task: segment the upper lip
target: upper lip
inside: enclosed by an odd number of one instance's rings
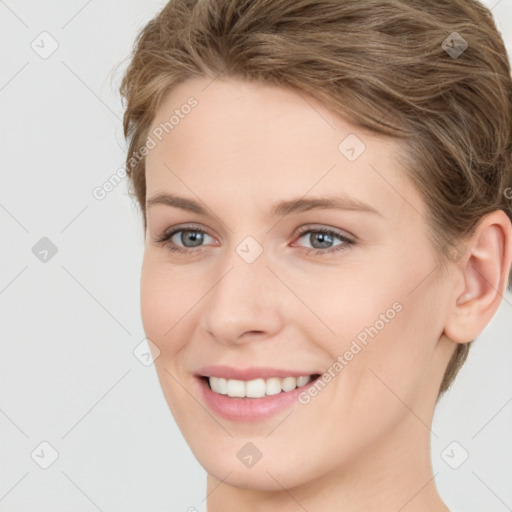
[[[314,375],[318,374],[318,372],[311,372],[307,370],[299,370],[265,367],[253,367],[241,368],[219,365],[212,365],[210,366],[202,367],[197,371],[197,375],[203,377],[219,377],[229,379],[243,380],[246,381],[260,378],[267,379],[273,377],[281,378],[290,377],[296,377]]]

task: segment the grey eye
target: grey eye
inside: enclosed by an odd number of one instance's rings
[[[185,247],[196,247],[200,246],[204,242],[205,236],[209,236],[207,234],[195,229],[190,229],[188,230],[181,230],[177,232],[172,236],[171,240],[178,245],[182,245]],[[173,239],[178,238],[180,243]]]
[[[347,242],[342,236],[334,233],[325,232],[320,230],[316,230],[310,229],[302,234],[298,239],[305,239],[309,245],[305,245],[305,247],[315,249],[327,249],[341,244]],[[334,243],[336,239],[338,239],[338,243]]]

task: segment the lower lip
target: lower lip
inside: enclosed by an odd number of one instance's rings
[[[213,392],[204,378],[197,378],[204,400],[209,408],[215,413],[224,418],[232,421],[243,422],[254,422],[263,421],[281,412],[290,407],[293,403],[297,403],[299,394],[309,387],[313,381],[287,392],[280,392],[279,394],[257,398],[247,398],[231,397]]]

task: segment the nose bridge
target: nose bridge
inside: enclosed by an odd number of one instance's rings
[[[257,248],[252,240],[244,240],[227,256],[223,259],[221,275],[216,281],[207,297],[207,304],[203,311],[201,321],[201,326],[219,341],[225,343],[239,343],[243,340],[251,338],[251,334],[257,334],[260,338],[274,335],[281,327],[281,321],[280,293],[276,278],[267,267],[267,257],[264,251],[257,254]]]

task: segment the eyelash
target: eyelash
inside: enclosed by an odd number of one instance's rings
[[[309,226],[298,229],[297,237],[300,238],[307,233],[322,233],[337,238],[343,242],[328,249],[302,248],[307,254],[320,255],[325,255],[343,251],[355,243],[355,242],[339,232],[329,228],[313,228]],[[195,252],[200,252],[200,249],[185,248],[178,246],[173,243],[167,243],[174,235],[183,231],[188,231],[210,236],[207,231],[199,227],[191,226],[182,226],[171,230],[154,239],[154,242],[165,246],[167,250],[174,253],[187,254]]]

